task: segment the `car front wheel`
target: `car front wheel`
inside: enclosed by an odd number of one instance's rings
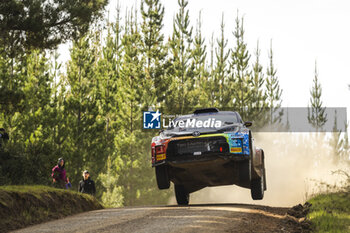
[[[264,179],[265,179],[264,175],[263,175],[259,178],[251,180],[251,196],[253,200],[262,200],[264,196],[264,183],[265,183]],[[265,173],[261,173],[263,174]]]
[[[188,193],[183,185],[175,185],[175,194],[178,205],[188,205],[189,203],[189,193]]]

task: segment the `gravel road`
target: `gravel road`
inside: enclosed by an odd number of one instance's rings
[[[286,221],[286,213],[289,208],[281,208],[255,205],[239,204],[213,204],[211,205],[168,206],[136,207],[130,207],[100,210],[88,212],[33,226],[16,231],[17,232],[80,232],[174,232],[179,232],[183,233],[190,232],[290,232],[295,232],[295,228]]]

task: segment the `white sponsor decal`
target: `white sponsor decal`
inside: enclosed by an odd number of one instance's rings
[[[209,119],[202,121],[203,120],[198,120],[194,118],[193,119],[189,119],[183,120],[174,121],[169,119],[168,124],[167,124],[165,119],[163,119],[163,127],[166,128],[173,126],[176,128],[178,127],[183,128],[217,128],[221,127],[222,123],[220,120],[216,120],[215,118],[207,118]]]

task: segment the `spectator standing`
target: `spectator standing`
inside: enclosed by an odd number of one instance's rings
[[[80,181],[78,191],[82,193],[86,193],[91,195],[95,195],[96,192],[95,185],[94,181],[90,178],[90,175],[88,171],[86,169],[83,173],[83,180]]]
[[[52,169],[52,175],[51,175],[53,179],[53,185],[57,188],[67,188],[70,183],[69,180],[66,175],[65,164],[65,162],[63,158],[59,158],[58,161],[57,165]]]

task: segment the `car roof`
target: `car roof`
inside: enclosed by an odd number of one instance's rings
[[[220,111],[218,112],[211,112],[199,113],[195,113],[189,114],[178,116],[179,117],[189,117],[201,115],[235,115],[238,113],[234,111]]]

